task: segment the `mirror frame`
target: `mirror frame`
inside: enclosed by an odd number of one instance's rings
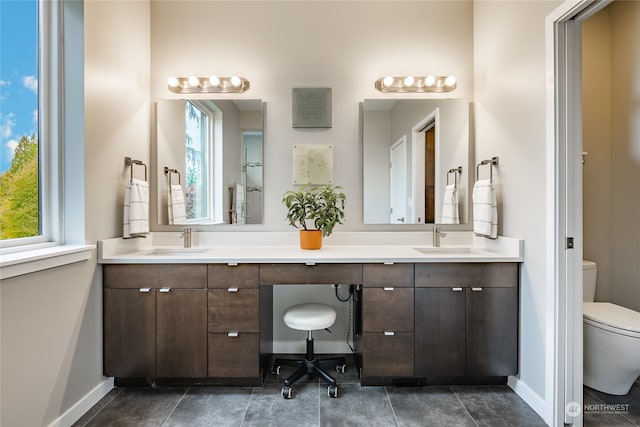
[[[392,231],[430,230],[435,226],[443,226],[447,229],[464,231],[471,230],[473,226],[472,219],[472,202],[471,194],[475,176],[472,133],[473,126],[472,119],[471,102],[463,98],[368,98],[360,102],[362,165],[363,176],[362,193],[362,222],[366,229]],[[459,183],[463,182],[464,194],[459,195],[463,198],[466,211],[466,222],[461,224],[421,223],[399,224],[365,222],[366,205],[365,198],[367,189],[366,168],[365,162],[367,129],[366,114],[365,105],[366,101],[382,101],[386,103],[392,103],[406,101],[418,103],[423,102],[428,103],[432,102],[439,103],[450,101],[466,103],[468,117],[466,129],[468,133],[465,151],[467,161],[460,164],[451,165],[451,169],[458,166],[463,166],[463,173],[458,176]],[[413,117],[417,123],[441,106],[434,105],[433,109],[428,108]],[[449,164],[445,167],[436,167],[436,173],[440,175],[440,185],[444,190],[445,179]],[[407,142],[411,145],[413,132],[407,138]],[[461,215],[461,219],[465,216]]]
[[[184,98],[165,98],[156,100],[153,104],[151,130],[151,141],[150,164],[149,182],[150,188],[150,207],[149,211],[150,219],[150,231],[155,232],[178,231],[188,226],[195,231],[256,231],[264,229],[264,158],[264,154],[267,147],[265,140],[264,130],[266,109],[266,103],[263,99],[251,98],[227,98],[195,97]],[[158,129],[157,125],[158,115],[158,103],[164,101],[186,101],[188,100],[210,100],[214,102],[226,101],[224,102],[245,101],[259,102],[261,107],[261,118],[260,116],[262,134],[263,172],[262,223],[258,224],[232,224],[228,223],[214,224],[163,224],[159,223],[159,186],[164,182],[164,171],[162,170],[165,165],[159,164],[158,159]],[[257,130],[248,128],[245,130]],[[226,193],[223,197],[228,197]]]

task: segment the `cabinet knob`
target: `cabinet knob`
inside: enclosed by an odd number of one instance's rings
[[[387,336],[394,336],[395,334],[395,332],[391,331],[384,331],[384,335]]]
[[[228,337],[238,337],[239,335],[240,334],[236,331],[232,331],[227,333]]]
[[[230,287],[229,289],[228,287],[228,292],[230,292],[234,293],[239,291],[238,287]]]
[[[159,292],[164,293],[168,293],[172,290],[171,289],[170,287],[165,287],[167,288],[161,288],[160,287]]]
[[[454,287],[453,286],[452,291],[456,292],[460,292],[464,289],[461,287]]]
[[[484,289],[481,287],[472,287],[472,289],[471,287],[472,291],[476,292],[480,292]]]
[[[144,293],[149,293],[151,289],[152,288],[141,288],[140,287],[139,292]]]

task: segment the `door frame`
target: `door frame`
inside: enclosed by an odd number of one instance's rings
[[[547,283],[552,284],[547,290],[547,319],[554,319],[547,326],[547,343],[549,350],[546,355],[547,376],[545,393],[552,398],[548,402],[552,425],[583,425],[582,270],[583,243],[582,216],[582,134],[581,22],[606,7],[612,0],[580,0],[566,1],[547,17],[545,28],[546,48],[547,110],[547,180],[546,247],[547,265],[553,266],[547,270]],[[567,248],[568,237],[573,237],[573,248]]]
[[[425,217],[419,213],[419,206],[425,207],[424,196],[425,174],[424,169],[425,159],[424,134],[426,130],[431,128],[430,123],[433,123],[435,142],[435,147],[436,159],[440,150],[440,107],[436,108],[412,127],[412,152],[411,168],[412,172],[411,181],[412,221],[420,216]],[[439,162],[435,162],[435,181],[434,185],[437,190],[441,184]],[[439,208],[439,204],[436,197],[434,217],[438,218]]]

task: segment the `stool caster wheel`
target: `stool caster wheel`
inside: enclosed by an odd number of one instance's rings
[[[279,375],[280,373],[280,365],[273,365],[271,368],[271,374],[275,375]]]
[[[292,395],[292,391],[291,387],[284,386],[281,390],[281,395],[286,399],[291,399]]]
[[[345,373],[346,365],[344,364],[340,364],[336,366],[336,371],[343,374]]]
[[[338,390],[337,386],[333,385],[329,385],[327,388],[327,392],[329,397],[333,398],[337,398],[338,396]]]

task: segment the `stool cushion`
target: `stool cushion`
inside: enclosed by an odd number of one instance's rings
[[[298,330],[303,330],[307,331],[324,329],[333,325],[336,319],[336,312],[334,308],[326,304],[314,303],[307,303],[290,307],[285,312],[283,319],[285,324],[290,328]]]

